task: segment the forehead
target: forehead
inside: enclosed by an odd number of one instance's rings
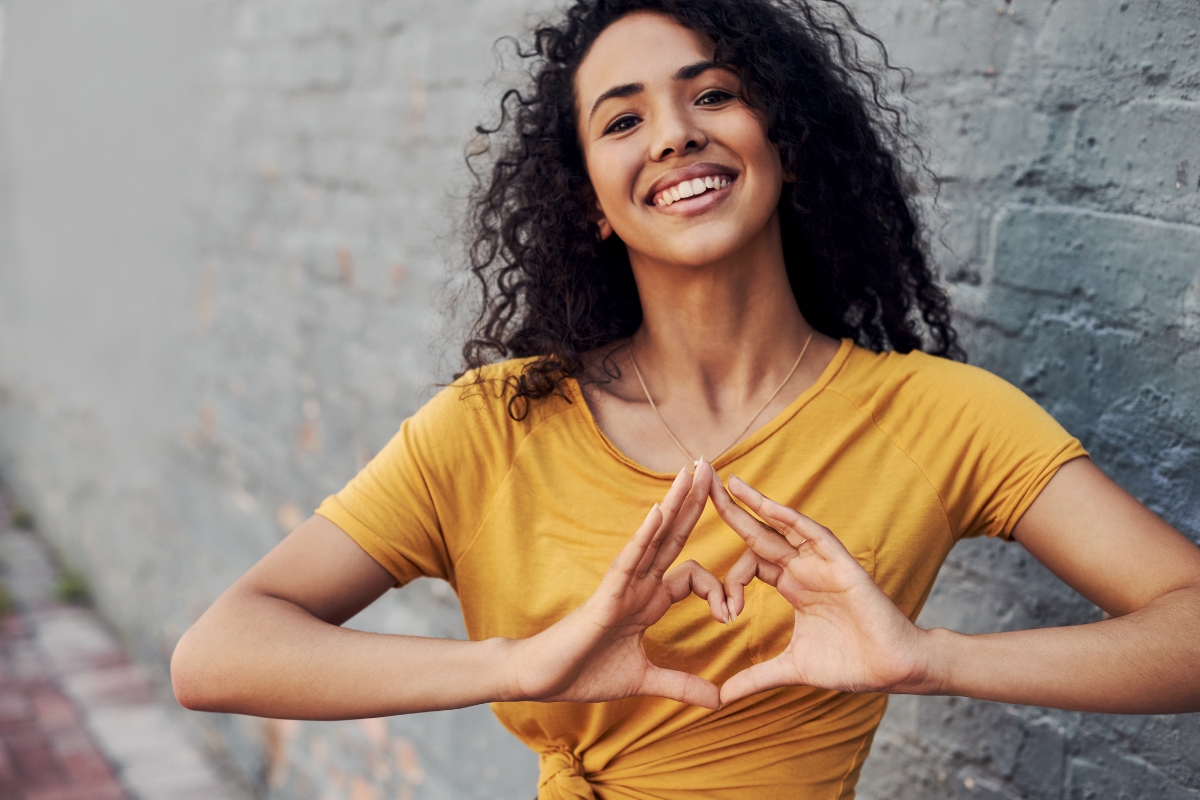
[[[613,23],[600,34],[582,61],[576,73],[576,92],[581,108],[589,108],[593,99],[614,86],[633,83],[648,84],[657,80],[669,80],[680,67],[711,58],[713,47],[697,33],[665,15],[652,12],[636,12],[625,16]]]

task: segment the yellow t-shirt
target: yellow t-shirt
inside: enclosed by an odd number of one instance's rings
[[[603,436],[573,382],[565,395],[536,403],[525,421],[512,421],[495,387],[523,363],[511,360],[484,370],[493,388],[471,385],[469,377],[443,390],[404,424],[389,444],[342,491],[326,500],[317,512],[342,528],[402,584],[419,576],[442,577],[456,588],[471,639],[531,637],[585,601],[673,476],[650,471],[624,456]],[[1060,465],[1086,451],[1044,411],[1012,385],[980,369],[917,353],[877,354],[845,341],[818,381],[771,421],[712,465],[724,480],[732,473],[831,529],[903,611],[915,620],[946,555],[960,537],[983,534],[1006,537]],[[744,800],[849,798],[886,705],[886,696],[790,687],[746,698],[716,712],[663,699],[638,697],[600,704],[496,703],[492,709],[508,729],[541,755],[540,800],[598,797],[602,800],[693,800],[698,796]],[[698,674],[716,683],[783,650],[791,635],[794,611],[772,587],[756,582],[747,588],[747,608],[732,628],[712,621],[706,603],[694,597],[675,605],[646,635],[646,651],[655,664]],[[745,548],[742,540],[719,519],[710,503],[682,553],[722,577]]]

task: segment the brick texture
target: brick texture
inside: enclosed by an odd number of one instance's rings
[[[118,781],[110,764],[82,723],[74,703],[66,696],[36,648],[26,617],[12,615],[0,622],[0,782],[0,797],[16,800],[128,800],[128,795]]]

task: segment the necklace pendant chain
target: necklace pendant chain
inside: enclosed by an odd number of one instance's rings
[[[753,424],[782,390],[797,370],[812,340],[814,333],[810,332],[796,360],[783,380],[751,418],[731,443],[716,456],[710,459],[710,463],[717,461],[741,441]],[[639,382],[655,416],[669,437],[690,462],[695,463],[699,460],[692,455],[675,435],[663,418],[647,387],[631,347],[629,351],[631,362]]]

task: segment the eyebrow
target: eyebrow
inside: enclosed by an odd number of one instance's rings
[[[609,89],[601,94],[594,103],[589,116],[589,120],[594,116],[598,108],[604,101],[615,98],[623,98],[637,95],[645,90],[645,85],[641,83],[630,83],[616,86]],[[682,67],[678,70],[673,78],[677,81],[691,80],[711,69],[720,68],[719,64],[711,60],[705,60]]]

